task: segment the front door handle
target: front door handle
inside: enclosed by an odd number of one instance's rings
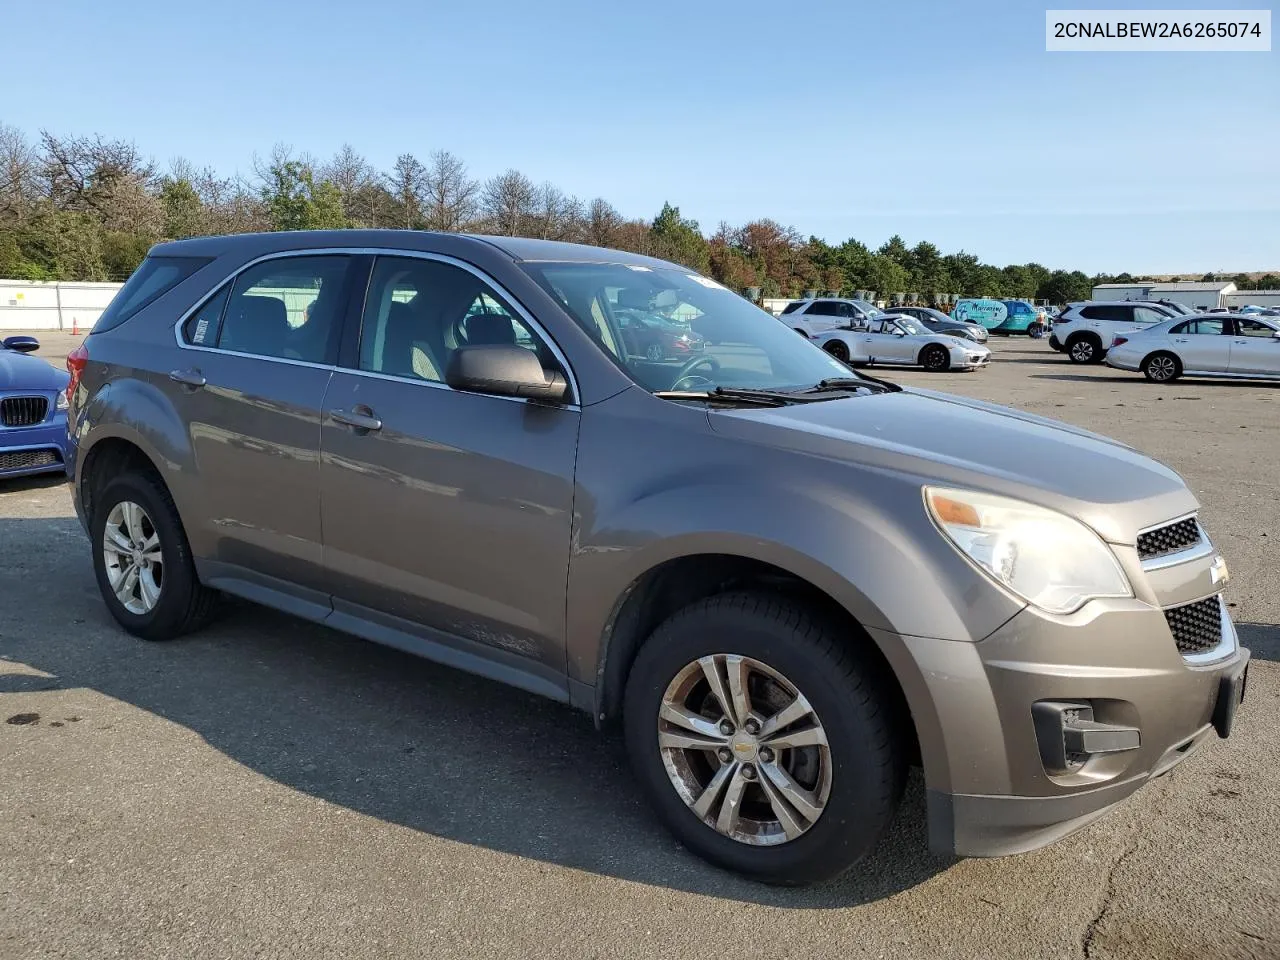
[[[383,425],[381,420],[372,415],[372,411],[368,414],[355,411],[332,410],[329,415],[334,422],[355,428],[356,430],[373,431],[381,430]]]
[[[193,368],[184,370],[173,370],[168,375],[170,380],[188,387],[195,388],[200,388],[206,385],[207,381],[198,369]]]

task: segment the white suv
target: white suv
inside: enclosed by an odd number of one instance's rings
[[[831,331],[861,327],[886,314],[878,308],[866,301],[852,298],[816,298],[794,301],[786,306],[779,318],[799,333],[809,338],[814,338]]]
[[[1066,353],[1073,363],[1101,363],[1116,335],[1146,327],[1180,315],[1178,309],[1158,303],[1142,301],[1092,301],[1070,303],[1054,321],[1048,344],[1055,350]]]

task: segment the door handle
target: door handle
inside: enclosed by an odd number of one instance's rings
[[[1186,343],[1189,341],[1186,339],[1180,338],[1176,338],[1175,337],[1174,342],[1179,343]]]
[[[329,415],[334,422],[348,426],[357,430],[372,431],[380,431],[383,425],[381,420],[372,415],[352,411],[332,410]]]
[[[168,375],[170,380],[188,387],[195,388],[199,388],[205,386],[207,382],[206,378],[202,375],[198,369],[193,368],[184,370],[173,370]]]

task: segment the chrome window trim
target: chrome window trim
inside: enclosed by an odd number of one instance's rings
[[[173,326],[174,339],[179,349],[255,359],[267,362],[349,373],[357,375],[446,389],[459,394],[474,393],[520,403],[531,402],[528,398],[456,390],[444,382],[390,375],[343,366],[247,353],[219,348],[189,344],[182,338],[182,326],[228,284],[233,284],[242,273],[258,264],[279,259],[332,255],[387,257],[392,256],[436,261],[463,269],[485,283],[510,305],[532,332],[541,337],[564,370],[574,401],[558,405],[570,409],[580,409],[581,393],[576,376],[565,354],[543,325],[504,287],[482,270],[458,258],[433,252],[392,248],[352,247],[325,247],[319,248],[278,251],[258,257],[243,264],[227,276],[193,306],[182,314]],[[358,322],[363,322],[363,313],[367,292],[361,302],[361,314]]]

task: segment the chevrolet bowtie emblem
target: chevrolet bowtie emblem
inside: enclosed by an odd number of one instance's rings
[[[1228,569],[1224,558],[1220,555],[1214,559],[1210,569],[1211,577],[1213,584],[1225,583],[1228,578]]]

